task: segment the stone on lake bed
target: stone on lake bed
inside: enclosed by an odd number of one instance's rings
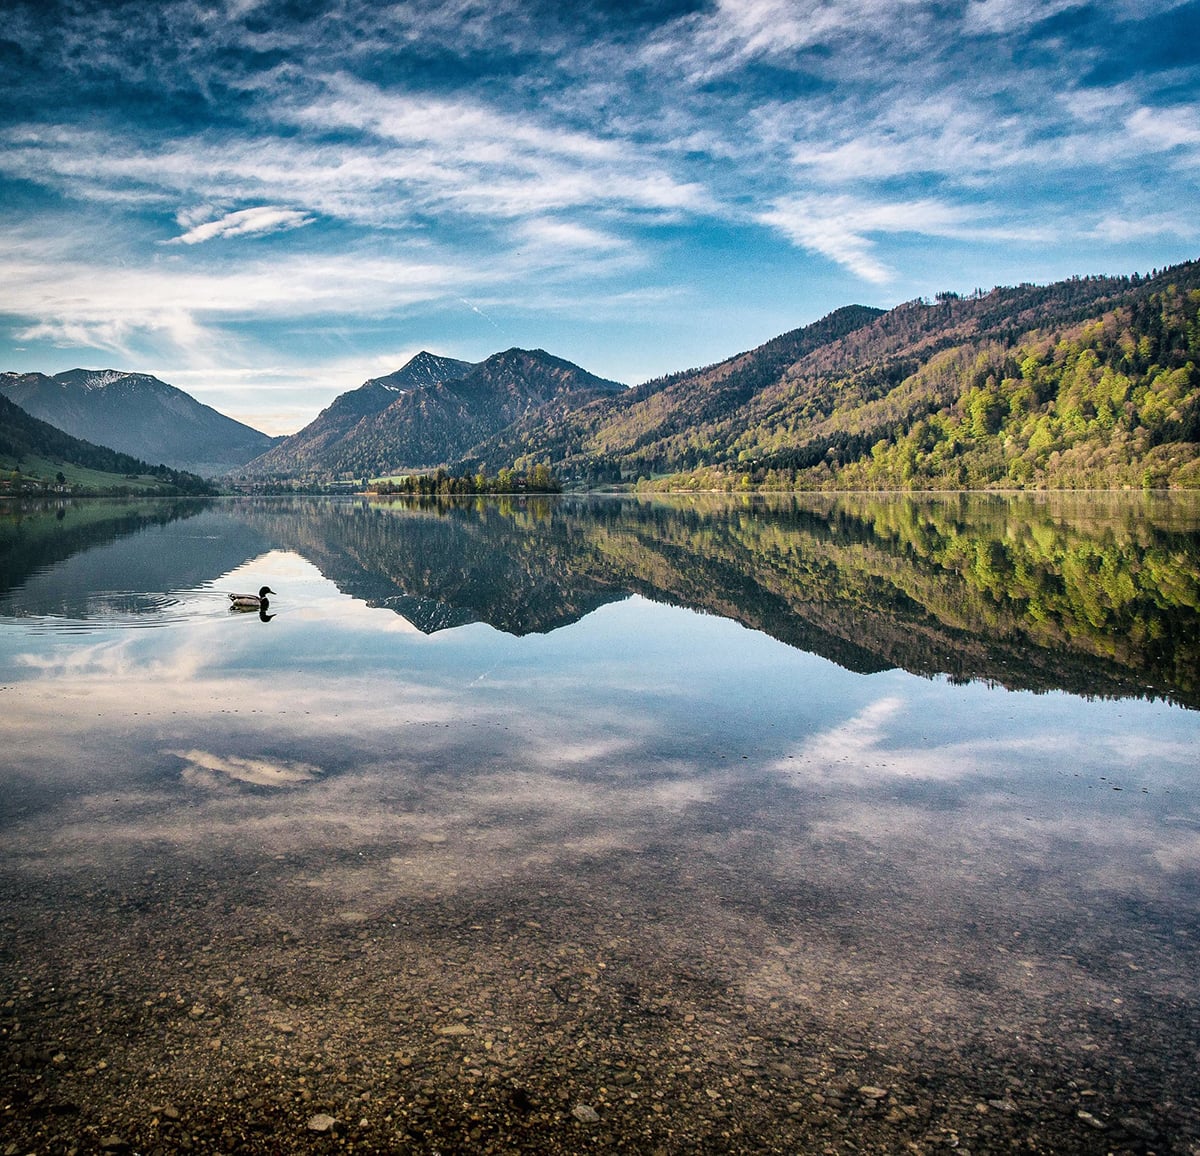
[[[882,1099],[888,1095],[887,1090],[879,1087],[868,1085],[858,1088],[859,1093],[863,1096],[870,1099]]]
[[[333,1128],[336,1122],[335,1118],[327,1114],[322,1113],[313,1116],[307,1121],[307,1126],[310,1131],[322,1133],[326,1132]]]
[[[461,1036],[471,1034],[472,1029],[466,1025],[462,1024],[456,1024],[436,1028],[436,1034],[443,1036]]]
[[[579,1103],[572,1108],[572,1115],[578,1120],[583,1123],[595,1123],[599,1121],[600,1117],[594,1108],[587,1104]]]

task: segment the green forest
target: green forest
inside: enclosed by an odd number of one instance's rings
[[[35,417],[0,395],[0,495],[67,494],[78,496],[135,493],[154,495],[213,494],[216,488],[200,477],[162,465],[155,466],[118,451],[80,440]]]
[[[444,469],[423,473],[415,473],[373,481],[367,487],[368,492],[383,496],[437,496],[536,493],[560,493],[563,488],[546,463],[538,463],[526,471],[503,466],[493,478],[483,468],[472,474],[451,474]]]
[[[1058,333],[1031,332],[1014,341],[967,342],[938,352],[887,390],[868,372],[829,383],[826,392],[833,404],[812,423],[802,446],[788,443],[796,427],[767,421],[750,425],[732,441],[737,467],[696,471],[668,479],[672,488],[715,488],[898,490],[1014,488],[1198,488],[1200,479],[1200,290],[1171,286]]]
[[[666,490],[959,490],[964,489],[1197,488],[1200,476],[1200,261],[1143,276],[1078,277],[1048,285],[1019,285],[963,296],[949,291],[884,311],[853,305],[717,364],[665,377],[552,415],[536,410],[473,449],[460,465],[491,467],[523,459],[546,461],[569,488],[620,484]]]

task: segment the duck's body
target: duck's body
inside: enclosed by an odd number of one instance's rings
[[[232,610],[265,611],[269,604],[268,595],[276,593],[268,587],[264,585],[257,595],[249,594],[228,594]]]

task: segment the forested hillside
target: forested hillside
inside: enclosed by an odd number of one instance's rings
[[[547,460],[560,475],[586,481],[647,480],[671,488],[1035,488],[1200,486],[1200,262],[1149,277],[1080,278],[1052,285],[1003,288],[965,298],[950,294],[902,305],[884,314],[854,306],[714,367],[668,378],[584,407],[559,422],[515,427],[473,451],[472,462]]]
[[[154,466],[126,454],[78,439],[31,415],[5,397],[0,397],[0,491],[14,493],[54,487],[100,492],[129,489],[152,489],[164,493],[205,494],[214,492],[211,485],[197,476],[162,465]]]
[[[805,485],[835,484],[850,489],[953,489],[1011,485],[1065,487],[1199,485],[1200,473],[1200,290],[1175,283],[1138,295],[1095,319],[1058,330],[1033,330],[1013,342],[994,339],[965,343],[936,355],[883,397],[841,397],[839,406],[812,426],[808,446],[793,449],[779,446],[768,423],[756,424],[736,443],[740,460],[752,462],[758,481],[799,479]]]

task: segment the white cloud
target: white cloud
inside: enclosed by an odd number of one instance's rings
[[[699,38],[715,57],[732,53],[738,57],[778,54],[818,42],[830,33],[845,27],[852,18],[854,5],[822,3],[798,3],[793,0],[719,0],[715,9],[699,25]]]
[[[629,249],[629,242],[622,238],[572,221],[540,217],[520,224],[516,234],[521,242],[541,249],[597,252],[610,252]]]
[[[907,39],[920,35],[922,0],[896,0],[887,6],[870,0],[719,0],[713,9],[684,17],[662,31],[643,50],[644,59],[656,66],[680,71],[692,84],[703,84],[762,57],[789,67],[818,68],[816,61],[800,58],[804,50],[818,46],[827,51],[831,44],[882,36],[890,40]],[[842,55],[840,63],[849,66],[851,62]]]
[[[1180,238],[1193,241],[1200,238],[1200,221],[1195,214],[1187,211],[1142,213],[1134,211],[1104,214],[1090,232],[1099,241],[1119,244],[1151,238]]]
[[[826,256],[869,282],[881,284],[892,279],[893,271],[876,256],[872,234],[917,234],[931,236],[954,236],[963,234],[966,216],[963,210],[930,199],[899,202],[872,202],[848,196],[799,196],[780,200],[769,210],[758,215],[758,220],[780,232],[795,244]]]
[[[961,183],[985,176],[990,180],[1013,169],[1048,161],[1051,148],[1061,160],[1062,140],[1032,150],[1028,139],[1029,125],[1017,116],[997,117],[994,111],[976,106],[968,96],[953,92],[918,97],[900,96],[868,121],[851,115],[835,120],[807,118],[790,135],[787,131],[787,108],[777,109],[773,122],[764,122],[765,130],[782,136],[794,165],[827,184],[844,185],[850,182],[878,182],[922,174],[939,174]]]
[[[127,353],[138,336],[157,335],[191,357],[200,357],[205,348],[228,343],[213,327],[240,320],[293,319],[338,314],[367,318],[393,314],[417,303],[436,300],[448,293],[495,283],[500,276],[490,264],[447,256],[424,260],[385,255],[291,253],[282,257],[213,268],[198,268],[180,260],[164,260],[138,267],[87,259],[85,252],[36,255],[19,251],[0,261],[0,312],[33,320],[19,330],[23,340],[41,339]],[[86,247],[86,235],[75,239],[81,251]],[[30,236],[24,246],[37,243]]]
[[[273,110],[279,119],[322,129],[352,129],[370,136],[406,145],[435,145],[441,150],[470,150],[469,158],[504,165],[526,156],[558,156],[613,163],[623,160],[622,143],[562,127],[545,126],[525,116],[508,115],[465,96],[446,98],[425,94],[388,92],[343,75],[326,79],[318,98],[294,105],[280,104]]]
[[[625,141],[495,110],[464,96],[452,99],[405,93],[389,93],[343,76],[329,79],[327,92],[305,103],[281,105],[272,111],[281,121],[321,131],[354,129],[372,143],[359,147],[378,150],[387,160],[387,171],[416,206],[483,216],[522,217],[569,208],[675,212],[684,209],[702,212],[712,206],[700,185],[676,180],[649,155]]]
[[[259,206],[252,208],[230,212],[217,219],[195,224],[171,242],[191,245],[215,239],[267,234],[300,228],[314,223],[316,218],[304,212],[273,206]]]
[[[1131,136],[1157,150],[1167,151],[1178,148],[1189,148],[1200,146],[1200,116],[1194,106],[1153,108],[1142,107],[1133,112],[1126,121],[1126,127]]]
[[[963,30],[969,34],[994,34],[1009,35],[1023,33],[1033,26],[1061,13],[1084,6],[1080,0],[970,0],[963,18]],[[1109,19],[1143,19],[1178,6],[1182,0],[1108,0]]]
[[[973,34],[1009,34],[1022,31],[1037,23],[1068,9],[1078,6],[1078,0],[970,0],[964,16],[964,30]]]
[[[665,215],[713,210],[713,202],[699,183],[679,180],[646,149],[534,115],[500,112],[464,95],[448,98],[385,91],[338,75],[307,86],[308,96],[270,103],[239,134],[204,132],[157,146],[101,129],[68,126],[12,128],[0,136],[0,173],[60,189],[83,201],[153,209],[177,205],[183,199],[204,206],[176,218],[186,231],[174,241],[188,243],[298,228],[313,223],[315,214],[369,228],[422,225],[431,214],[446,222],[502,222],[566,210]],[[213,206],[263,201],[261,205],[214,218]]]

